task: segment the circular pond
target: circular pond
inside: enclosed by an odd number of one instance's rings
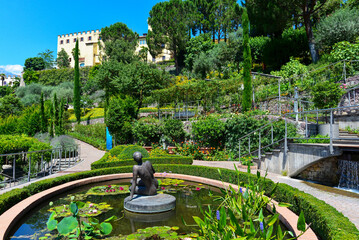
[[[124,211],[124,198],[129,195],[129,180],[122,180],[98,183],[84,186],[45,202],[29,213],[14,229],[10,235],[12,239],[54,239],[57,232],[48,230],[47,223],[50,216],[55,211],[59,219],[72,215],[69,205],[71,201],[82,201],[86,205],[78,211],[81,219],[88,219],[91,217],[95,217],[101,222],[115,215],[118,219],[111,222],[113,228],[110,236],[128,235],[135,232],[139,229],[158,226],[169,226],[176,230],[177,234],[189,234],[196,231],[191,225],[195,224],[192,216],[202,216],[201,209],[206,210],[208,205],[212,205],[214,209],[218,206],[219,202],[213,200],[220,194],[220,190],[217,188],[192,182],[186,182],[182,180],[170,179],[160,179],[161,183],[159,191],[159,194],[164,193],[172,195],[176,197],[176,208],[172,211],[159,214],[136,214]],[[163,231],[163,229],[158,229],[154,228],[155,231]],[[185,221],[187,225],[182,222]]]

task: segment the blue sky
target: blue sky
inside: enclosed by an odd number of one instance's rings
[[[104,0],[100,1],[88,0],[64,0],[60,1],[46,0],[0,0],[0,69],[4,69],[9,72],[18,73],[22,70],[25,60],[30,57],[35,57],[38,53],[49,49],[53,51],[56,58],[57,38],[58,35],[83,31],[100,29],[116,22],[121,22],[125,23],[133,30],[140,34],[147,32],[147,19],[152,6],[161,0],[140,0],[114,1]]]

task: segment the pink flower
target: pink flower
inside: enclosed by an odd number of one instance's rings
[[[108,190],[105,191],[108,192]]]
[[[120,187],[119,190],[121,190],[121,191],[125,189],[122,187]]]
[[[166,189],[164,188],[166,187],[161,187],[162,190]]]
[[[110,188],[113,186],[109,185],[107,186]]]
[[[199,191],[201,188],[200,187],[196,187],[196,191]]]
[[[94,206],[93,205],[91,202],[89,205],[90,208]]]

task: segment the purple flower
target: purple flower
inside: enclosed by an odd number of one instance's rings
[[[241,187],[240,186],[240,190],[239,188],[241,194],[243,194],[243,191]]]
[[[218,209],[216,212],[216,216],[217,220],[220,220],[220,213]]]
[[[264,229],[263,222],[260,222],[260,230],[263,232]]]

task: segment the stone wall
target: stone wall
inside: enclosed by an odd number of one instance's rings
[[[319,182],[325,185],[333,186],[337,186],[339,182],[340,174],[338,168],[338,157],[330,157],[322,160],[309,167],[300,173],[297,177],[302,179]]]

